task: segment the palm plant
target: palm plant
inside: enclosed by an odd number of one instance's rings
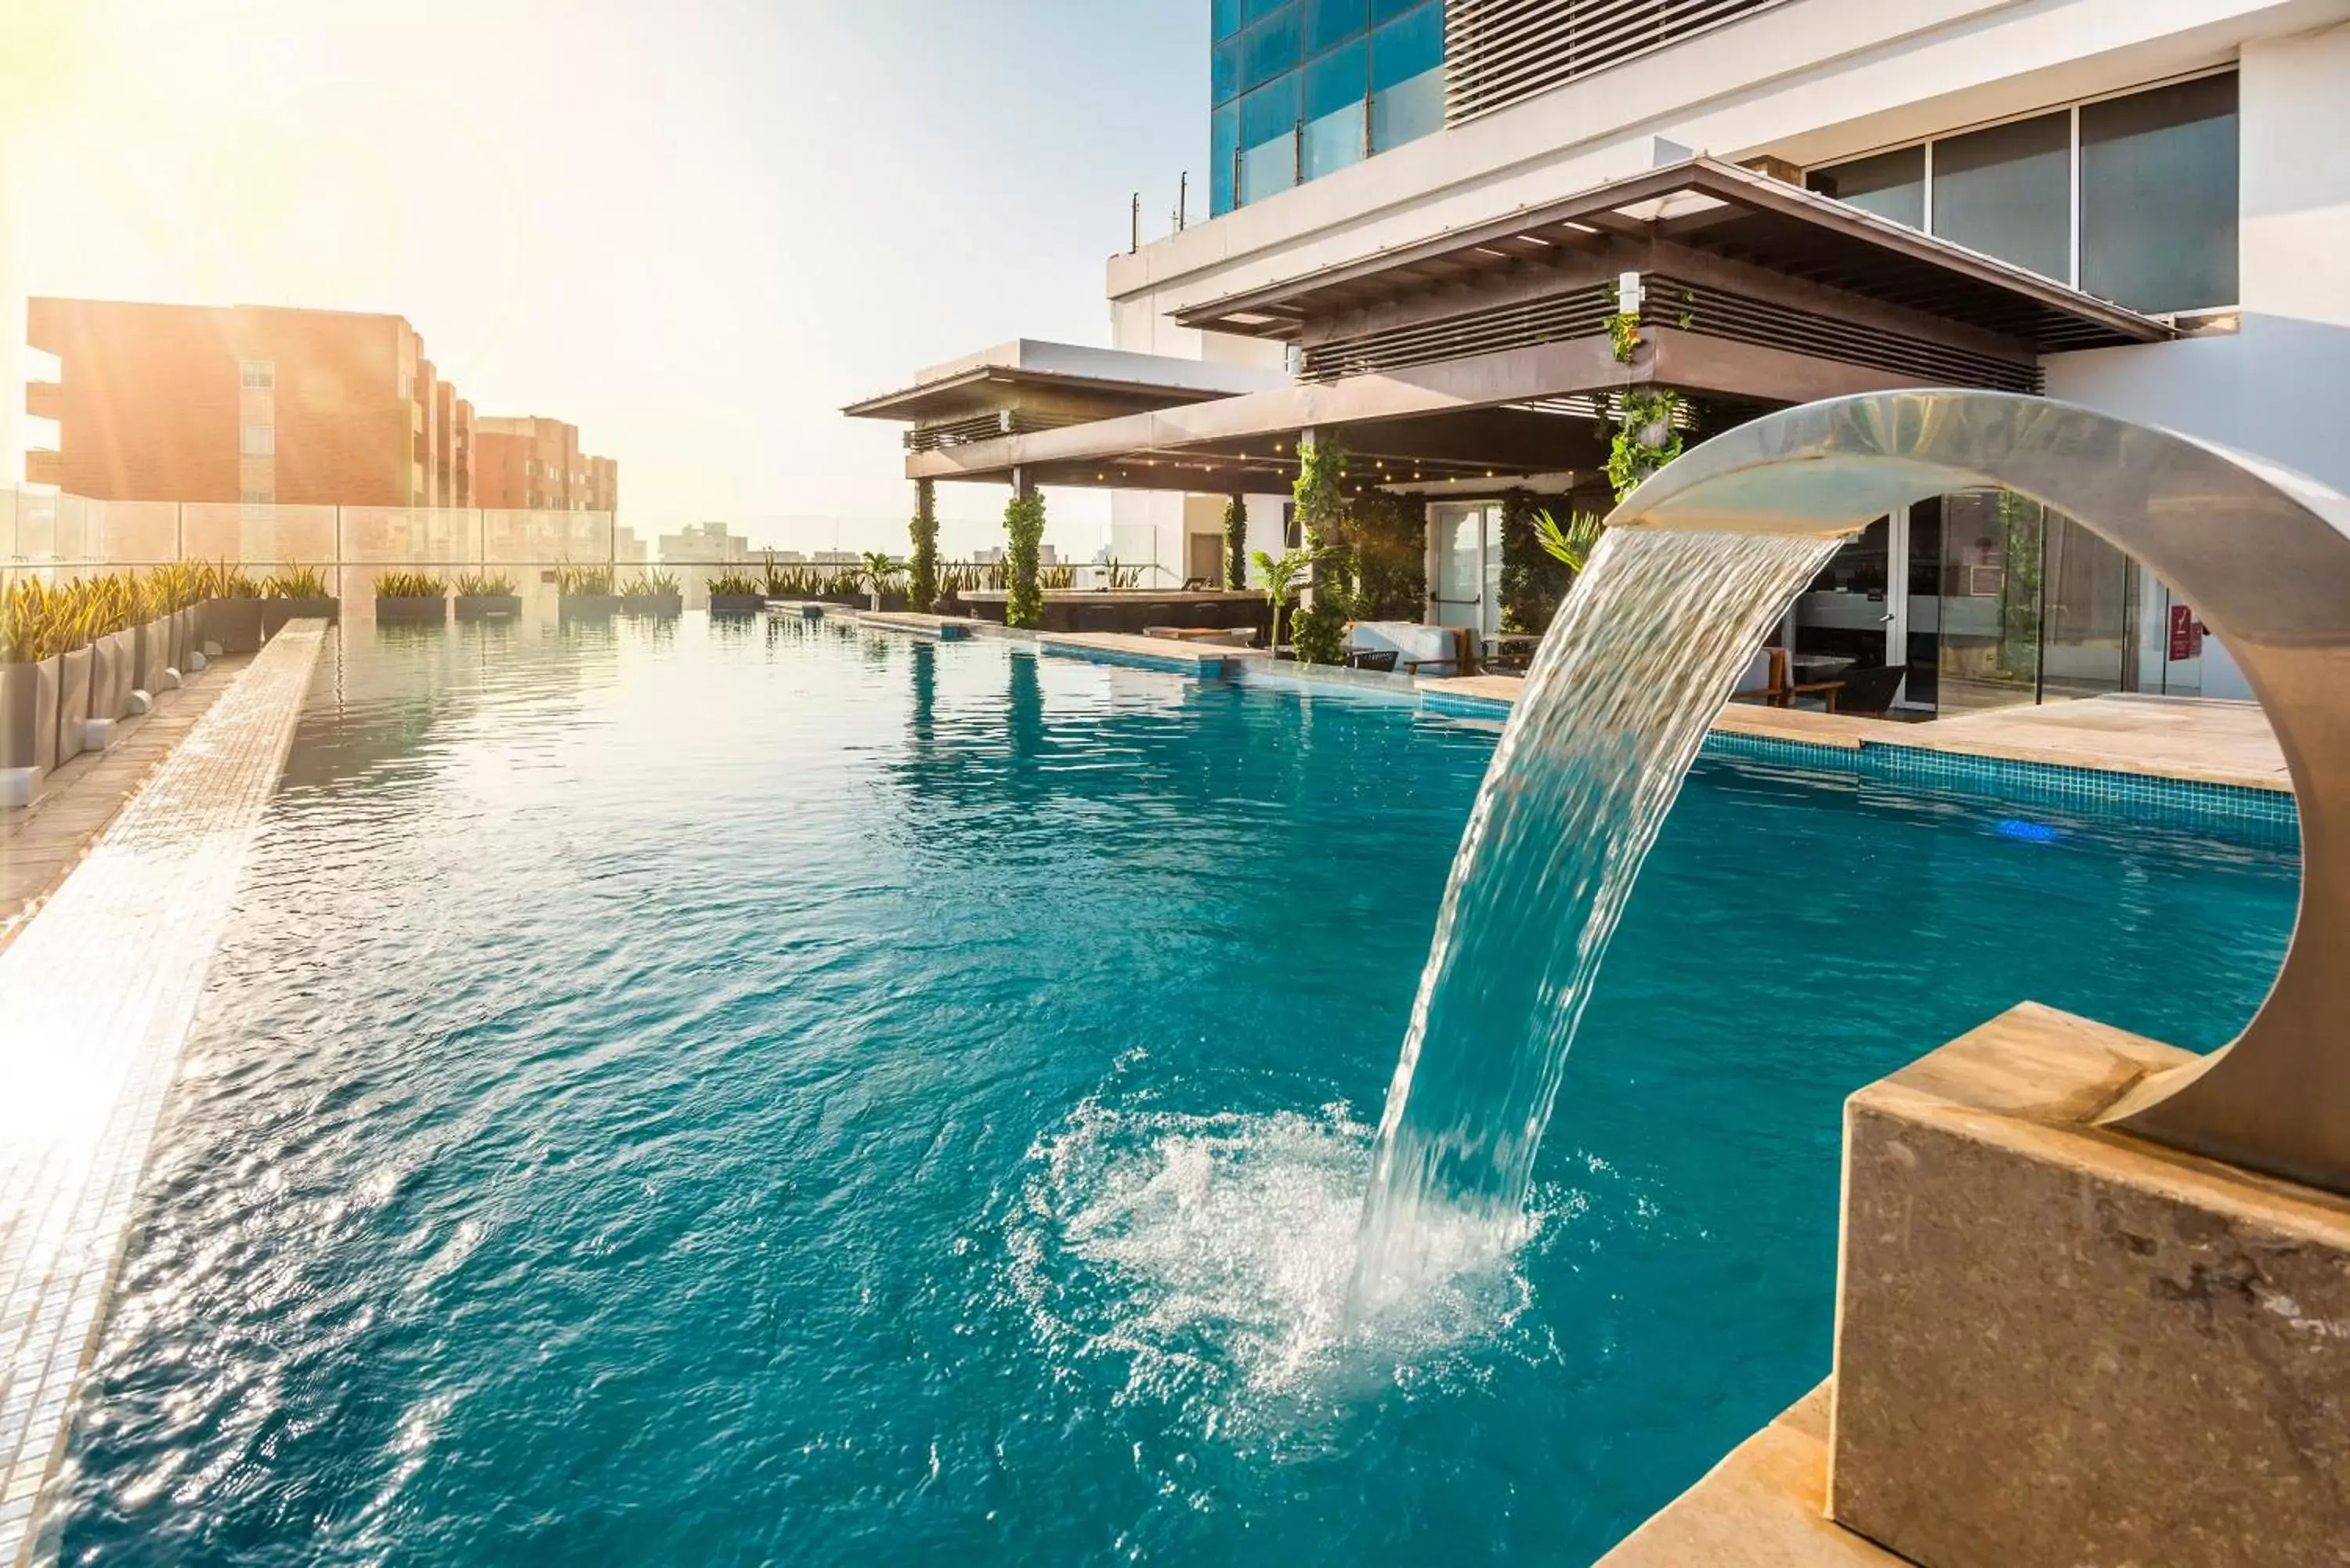
[[[879,611],[882,594],[901,570],[899,564],[884,552],[869,551],[864,553],[861,563],[855,575],[856,579],[870,594],[872,610]]]
[[[1589,557],[1605,530],[1604,521],[1596,513],[1580,512],[1573,514],[1564,528],[1548,510],[1537,513],[1533,522],[1536,540],[1544,551],[1579,575],[1587,567]]]
[[[1263,580],[1263,589],[1272,611],[1268,652],[1277,650],[1279,645],[1283,612],[1294,602],[1299,593],[1304,575],[1313,557],[1309,551],[1288,550],[1276,559],[1262,550],[1253,553],[1253,561]]]

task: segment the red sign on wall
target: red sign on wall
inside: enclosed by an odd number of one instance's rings
[[[2178,604],[2170,607],[2168,614],[2168,660],[2182,661],[2200,657],[2205,628],[2195,618],[2191,606]]]

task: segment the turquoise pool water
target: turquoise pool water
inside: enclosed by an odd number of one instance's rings
[[[2296,879],[2289,857],[2034,813],[2049,841],[2001,832],[2014,810],[1709,761],[1671,816],[1602,976],[1538,1169],[1533,1231],[1504,1266],[1460,1278],[1350,1343],[1335,1330],[1375,1123],[1491,733],[1405,711],[796,624],[716,628],[693,617],[677,628],[354,635],[328,655],[192,1045],[96,1369],[64,1545],[68,1562],[224,1563],[1586,1563],[1826,1371],[1840,1096],[2021,999],[2037,999],[2190,1045],[2216,1045],[2245,1019],[2281,958]]]

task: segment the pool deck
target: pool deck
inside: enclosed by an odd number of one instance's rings
[[[105,1299],[127,1237],[137,1189],[254,834],[281,774],[327,628],[322,620],[293,622],[217,691],[206,709],[108,822],[85,856],[0,958],[0,1565],[47,1560],[56,1552],[54,1501],[81,1386],[103,1326]]]
[[[1205,680],[1222,679],[1252,662],[1264,662],[1268,657],[1263,650],[1127,634],[1045,632],[1035,634],[1035,643],[1042,652],[1137,668],[1154,669]]]
[[[2003,709],[1912,723],[1744,703],[1728,704],[1713,724],[1716,732],[1846,751],[1884,745],[2033,764],[2288,793],[2293,789],[2281,750],[2262,712],[2253,703],[2119,694]],[[1430,696],[1503,709],[1513,706],[1523,681],[1515,676],[1420,680],[1421,691]]]
[[[242,656],[213,660],[205,670],[190,673],[180,691],[158,693],[151,713],[118,722],[115,742],[102,753],[85,753],[46,775],[28,807],[0,814],[0,950],[5,949],[79,861],[99,836],[228,688],[249,660]]]

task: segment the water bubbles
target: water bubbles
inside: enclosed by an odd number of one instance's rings
[[[1067,1371],[1110,1357],[1125,1365],[1120,1402],[1142,1398],[1178,1407],[1202,1438],[1254,1435],[1302,1424],[1378,1391],[1444,1372],[1475,1351],[1506,1341],[1530,1303],[1516,1251],[1538,1223],[1514,1214],[1499,1226],[1465,1215],[1432,1215],[1423,1272],[1389,1282],[1369,1303],[1349,1303],[1373,1132],[1336,1106],[1308,1113],[1191,1115],[1087,1103],[1029,1151],[1030,1170],[1010,1228],[1013,1287],[1056,1365]]]

